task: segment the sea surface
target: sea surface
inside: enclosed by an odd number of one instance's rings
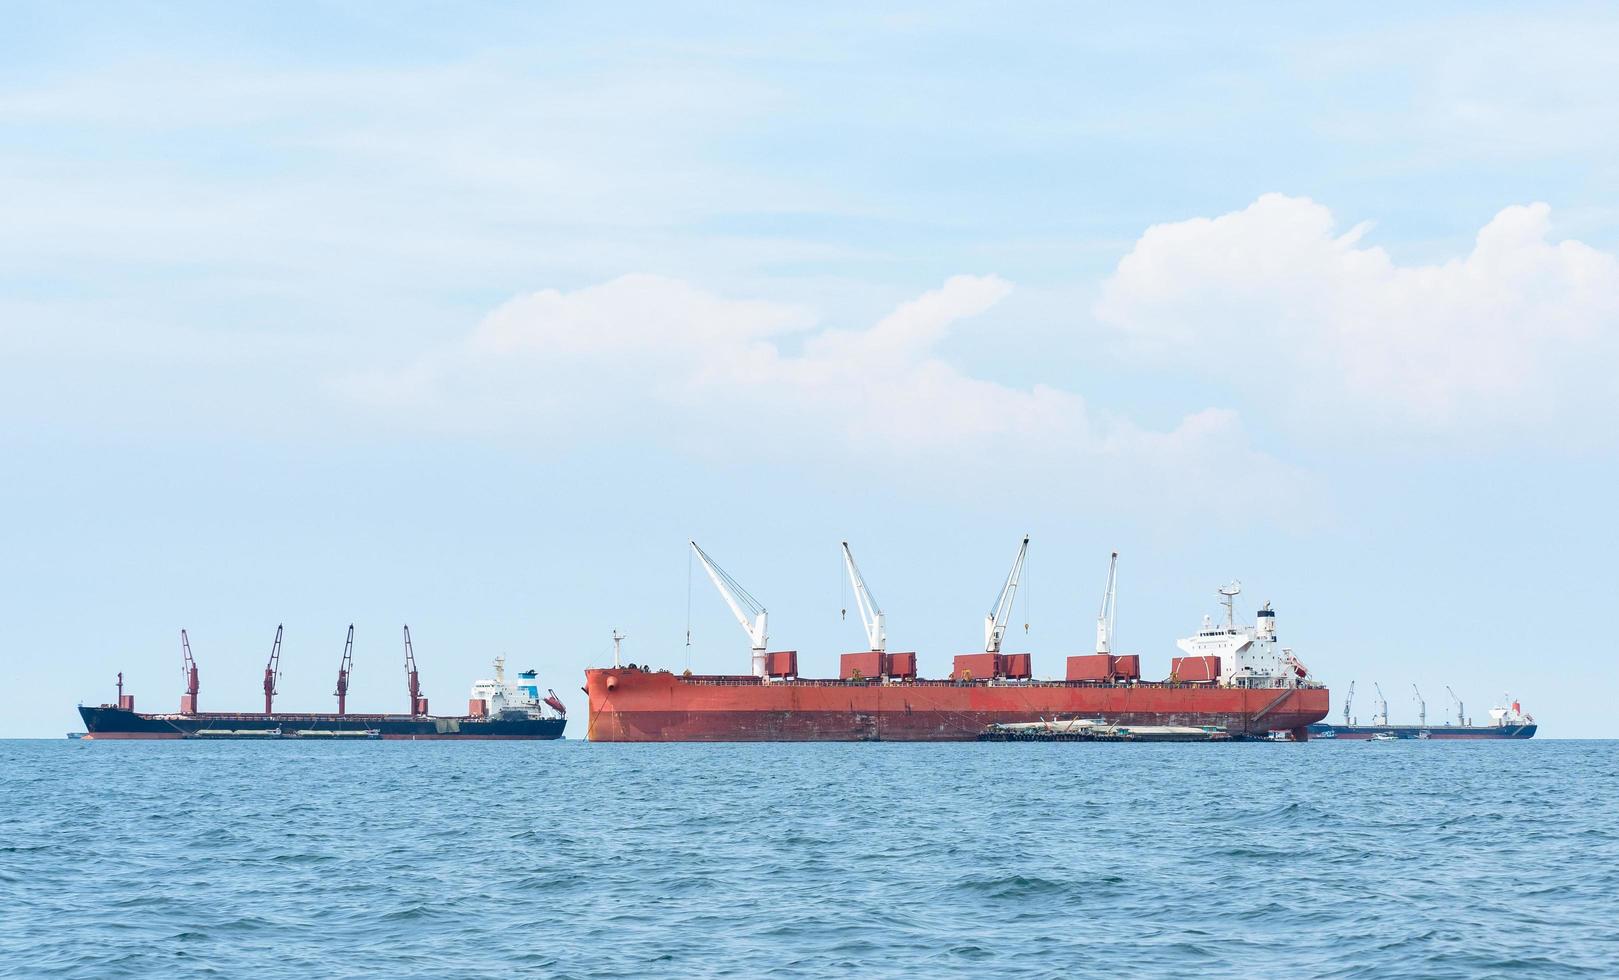
[[[850,977],[1619,977],[1619,742],[1233,744],[1229,745],[961,744],[604,745],[580,742],[288,744],[0,741],[0,975],[8,977]]]

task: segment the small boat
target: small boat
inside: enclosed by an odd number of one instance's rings
[[[1397,741],[1398,737],[1393,732],[1377,732],[1371,736],[1371,741]]]

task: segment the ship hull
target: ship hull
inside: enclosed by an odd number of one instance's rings
[[[1532,738],[1536,734],[1537,725],[1533,723],[1497,726],[1455,726],[1451,725],[1431,726],[1401,725],[1379,726],[1344,726],[1324,724],[1310,725],[1311,735],[1319,737],[1329,730],[1333,739],[1368,740],[1377,734],[1387,732],[1401,739],[1420,739],[1425,732],[1431,740],[1497,740],[1504,739],[1519,740]]]
[[[250,713],[144,714],[109,706],[78,708],[88,730],[84,738],[97,740],[186,739],[284,739],[301,738],[360,739],[368,737],[407,740],[499,739],[550,740],[562,737],[566,719],[434,717],[429,716],[298,713]]]
[[[1220,726],[1237,736],[1256,736],[1283,729],[1305,739],[1309,725],[1326,717],[1330,696],[1325,688],[1249,689],[1186,685],[1041,682],[1005,683],[926,681],[892,684],[799,680],[765,684],[752,677],[678,677],[670,673],[615,668],[586,670],[586,692],[589,697],[588,739],[605,742],[748,741],[963,741],[977,739],[989,725],[1089,717],[1127,725]]]

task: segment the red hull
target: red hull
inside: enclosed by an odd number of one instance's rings
[[[1324,719],[1330,707],[1326,688],[1248,689],[1146,683],[1129,685],[1051,682],[1001,684],[930,681],[887,685],[804,680],[763,684],[751,677],[679,677],[669,673],[613,668],[586,670],[586,692],[589,698],[588,738],[593,741],[673,742],[678,741],[958,741],[975,739],[989,724],[1075,718],[1105,718],[1108,722],[1142,725],[1218,725],[1235,734],[1257,734],[1286,729],[1303,739],[1307,725]]]

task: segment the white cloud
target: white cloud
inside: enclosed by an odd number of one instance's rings
[[[375,371],[341,382],[348,394],[394,413],[462,433],[498,434],[551,446],[583,440],[644,441],[733,458],[778,458],[817,466],[833,459],[874,472],[935,476],[948,471],[977,489],[1013,479],[1051,480],[1054,493],[1068,492],[1082,479],[1089,487],[1175,506],[1201,494],[1196,474],[1246,486],[1254,499],[1272,504],[1298,490],[1297,474],[1251,448],[1235,413],[1212,409],[1195,412],[1167,431],[1152,431],[1111,416],[1095,416],[1079,393],[1050,385],[1011,386],[964,372],[940,356],[936,347],[953,328],[993,307],[1013,289],[996,276],[960,275],[901,305],[866,329],[814,328],[810,312],[780,303],[723,297],[672,278],[630,275],[574,291],[545,290],[512,299],[488,315],[464,341],[396,370]]]
[[[1106,283],[1094,312],[1150,356],[1193,364],[1210,375],[1274,393],[1293,403],[1440,430],[1469,421],[1495,423],[1527,412],[1541,418],[1552,412],[1582,361],[1612,356],[1619,333],[1619,259],[1576,241],[1552,242],[1546,204],[1506,207],[1481,229],[1469,254],[1435,265],[1398,265],[1382,248],[1362,246],[1366,224],[1340,234],[1328,209],[1307,199],[1268,193],[1240,212],[1149,227]]]

